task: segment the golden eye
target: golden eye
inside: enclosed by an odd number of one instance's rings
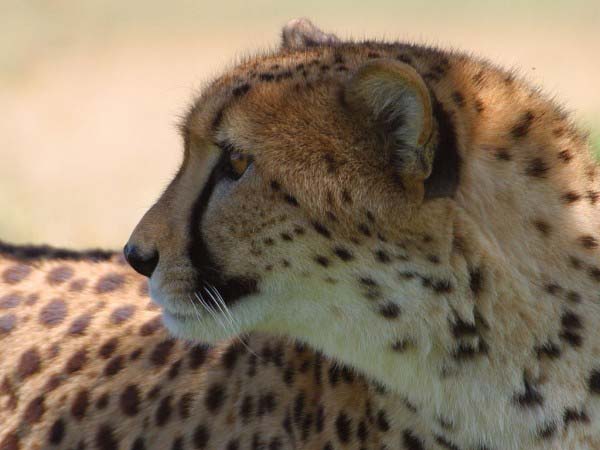
[[[230,153],[229,158],[228,171],[227,175],[231,178],[236,180],[240,178],[245,172],[248,168],[252,161],[252,157],[250,155],[238,153],[234,151]]]

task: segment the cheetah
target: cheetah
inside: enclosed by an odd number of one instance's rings
[[[600,191],[589,143],[562,108],[524,80],[481,59],[458,52],[407,43],[345,42],[300,18],[284,27],[280,49],[243,60],[207,87],[193,103],[181,125],[184,151],[181,168],[160,198],[143,217],[123,250],[126,261],[149,281],[150,304],[141,277],[128,270],[118,255],[3,246],[0,330],[4,351],[0,383],[4,399],[0,448],[131,449],[378,449],[435,450],[600,449],[600,336],[594,324],[600,316],[597,202]]]

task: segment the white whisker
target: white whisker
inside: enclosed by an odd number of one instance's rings
[[[227,333],[228,330],[226,326],[220,318],[217,312],[211,307],[210,307],[202,297],[201,294],[195,292],[194,294],[202,306],[211,316]]]
[[[205,288],[213,300],[217,305],[222,312],[228,316],[230,321],[232,325],[237,327],[237,333],[235,333],[235,337],[252,355],[256,356],[259,361],[264,361],[249,345],[244,338],[245,334],[241,330],[241,324],[234,318],[221,295],[215,287],[211,285],[207,284],[207,287],[215,294],[211,296],[211,292]]]

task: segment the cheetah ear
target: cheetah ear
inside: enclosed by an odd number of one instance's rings
[[[432,170],[434,152],[430,143],[434,132],[432,102],[428,89],[420,75],[410,65],[393,60],[379,59],[365,63],[349,81],[344,92],[344,99],[351,109],[365,113],[372,118],[377,127],[382,130],[385,140],[392,148],[392,161],[398,170],[402,180],[412,180],[420,182],[428,178]]]
[[[339,39],[333,34],[327,34],[319,29],[309,20],[304,18],[290,20],[284,27],[282,31],[282,40],[281,49],[291,50],[326,45],[339,42]]]

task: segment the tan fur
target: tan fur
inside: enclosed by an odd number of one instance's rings
[[[101,376],[105,361],[90,361],[86,367],[94,381],[93,397],[102,389],[121,390],[129,378],[146,387],[160,382],[174,400],[185,388],[201,399],[189,422],[172,420],[164,429],[152,423],[157,404],[144,400],[145,413],[125,418],[114,401],[108,414],[92,408],[84,423],[89,427],[88,443],[102,422],[108,420],[126,449],[137,434],[147,434],[146,447],[164,448],[181,435],[186,448],[194,448],[194,427],[204,422],[216,440],[205,448],[265,448],[278,435],[283,448],[306,449],[491,449],[600,449],[600,337],[598,333],[600,268],[598,253],[597,174],[586,140],[559,107],[514,75],[464,54],[405,44],[341,43],[303,21],[284,34],[284,49],[242,62],[213,83],[193,105],[182,127],[185,149],[183,165],[168,189],[138,225],[129,242],[143,253],[161,255],[150,281],[152,297],[162,306],[165,323],[173,335],[185,339],[213,341],[255,331],[284,338],[254,337],[249,342],[258,357],[239,346],[231,369],[231,355],[214,359],[201,370],[165,379],[168,368],[155,369],[143,358],[122,370],[122,381],[111,383]],[[64,337],[40,329],[32,320],[8,334],[9,346],[18,349],[12,362],[3,365],[8,405],[15,397],[40,395],[41,384],[19,379],[14,370],[25,347]],[[73,390],[83,379],[70,377],[35,432],[24,427],[21,414],[12,413],[10,434],[42,442],[52,419],[66,417]],[[345,391],[325,361],[306,349],[298,356],[286,339],[298,339],[337,361],[364,375],[372,382],[352,381]],[[272,390],[278,406],[267,419],[255,414],[247,424],[239,413],[245,394]],[[214,178],[229,148],[252,156],[253,162],[239,180]],[[251,288],[241,297],[224,297],[228,311],[201,284],[243,280]],[[384,83],[361,84],[360,72],[398,83],[410,95],[389,105],[378,91]],[[403,115],[421,118],[432,138],[405,142]],[[206,410],[212,383],[222,382],[231,394],[215,414]],[[99,316],[95,333],[118,333],[132,345],[153,346],[106,324],[106,316]],[[461,161],[457,164],[427,157],[429,151],[443,156],[452,146]],[[281,346],[282,363],[269,364],[270,346]],[[252,378],[247,374],[253,358],[268,360]],[[320,404],[327,408],[324,430],[314,424]],[[74,424],[65,436],[73,446],[83,437]],[[456,187],[450,172],[438,172],[443,163],[460,172]],[[183,344],[176,343],[170,358],[185,360]],[[288,365],[301,380],[289,386],[285,380]],[[138,307],[133,325],[151,318]],[[36,337],[25,344],[18,331]],[[113,266],[82,263],[84,269]],[[89,346],[101,344],[91,331]],[[296,428],[282,427],[288,415]],[[252,445],[255,432],[265,445]],[[368,101],[358,107],[355,92]],[[90,298],[80,293],[73,302]],[[441,182],[432,192],[428,183]]]

